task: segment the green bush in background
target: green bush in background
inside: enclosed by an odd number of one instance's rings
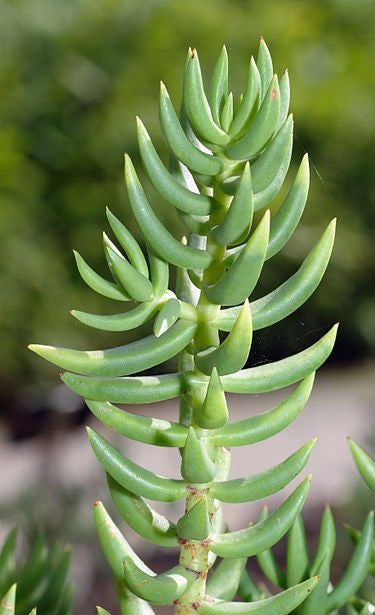
[[[199,47],[204,66],[212,64],[224,40],[230,44],[232,83],[243,83],[244,75],[238,67],[246,66],[248,48],[255,47],[261,31],[279,62],[275,69],[280,73],[286,65],[293,72],[294,92],[291,107],[297,121],[295,152],[298,159],[306,148],[316,169],[311,206],[304,217],[293,248],[286,249],[279,270],[271,274],[283,280],[292,272],[319,224],[338,212],[340,231],[332,266],[316,298],[310,303],[308,316],[301,307],[294,318],[292,330],[302,337],[340,317],[343,327],[336,357],[350,358],[367,356],[375,346],[375,299],[371,291],[374,274],[373,244],[375,223],[373,157],[375,145],[374,100],[375,76],[371,66],[375,56],[373,29],[375,10],[374,0],[268,0],[219,0],[193,1],[151,0],[141,3],[136,0],[75,0],[74,4],[55,0],[0,0],[0,190],[1,302],[0,387],[10,389],[22,377],[24,382],[47,378],[50,368],[36,361],[24,350],[27,341],[41,339],[69,346],[83,344],[101,345],[101,334],[83,330],[68,317],[55,321],[55,314],[73,308],[84,309],[89,299],[92,312],[108,311],[107,304],[79,284],[68,250],[78,246],[85,258],[97,270],[102,266],[100,239],[95,230],[103,225],[103,210],[107,204],[118,215],[127,206],[121,177],[124,145],[135,159],[134,113],[141,112],[159,151],[156,113],[152,107],[162,74],[175,101],[182,93],[174,90],[185,59],[180,50],[192,43]],[[180,221],[174,220],[176,236],[183,231]],[[283,325],[283,340],[288,339],[288,320]],[[286,350],[271,348],[275,359]],[[278,281],[264,276],[270,289]],[[289,351],[294,351],[291,334]],[[164,209],[166,221],[171,214]]]

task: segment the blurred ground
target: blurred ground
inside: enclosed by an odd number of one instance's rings
[[[39,522],[44,522],[63,539],[74,543],[72,572],[78,602],[88,604],[90,593],[97,598],[98,587],[94,588],[94,578],[105,565],[95,540],[91,514],[92,503],[98,499],[103,500],[112,512],[103,473],[89,447],[84,428],[61,430],[53,435],[16,442],[9,441],[4,426],[1,430],[0,467],[8,469],[2,477],[2,503],[20,501],[17,514],[22,518],[22,509],[31,523],[34,499],[35,516]],[[283,432],[267,442],[232,450],[232,477],[241,476],[259,471],[278,463],[314,436],[319,438],[304,474],[313,473],[313,479],[304,513],[308,517],[320,515],[322,506],[327,502],[336,507],[347,505],[353,495],[358,478],[346,441],[348,435],[362,443],[371,454],[375,452],[374,434],[372,429],[375,403],[374,364],[369,363],[347,368],[327,369],[318,374],[311,398],[299,417]],[[108,435],[112,441],[134,461],[162,475],[179,477],[178,450],[152,447]],[[269,409],[285,396],[284,392],[249,396],[229,395],[229,401],[232,421]],[[225,505],[225,519],[232,529],[237,529],[255,520],[264,501],[246,505]],[[143,557],[162,569],[164,565],[156,548],[127,531],[130,542]],[[176,403],[171,401],[145,407],[147,413],[159,417],[176,419]],[[181,514],[180,503],[165,506],[157,504],[156,508],[165,512],[175,521]],[[266,500],[271,510],[286,495],[285,491]],[[99,599],[104,603],[106,592],[110,596],[114,591],[104,585]],[[89,423],[106,435],[94,419]],[[129,410],[139,411],[135,406]],[[298,477],[291,486],[296,486]]]

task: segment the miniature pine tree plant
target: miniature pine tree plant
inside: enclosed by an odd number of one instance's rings
[[[162,477],[131,462],[94,430],[88,429],[92,449],[107,473],[110,493],[119,513],[132,529],[157,546],[180,548],[179,563],[172,569],[157,575],[137,557],[100,502],[95,505],[95,520],[101,544],[115,575],[122,615],[153,614],[152,605],[174,605],[175,614],[289,613],[299,606],[317,585],[316,567],[309,577],[272,596],[248,595],[244,602],[234,602],[247,558],[266,551],[290,529],[306,499],[311,477],[304,478],[279,508],[255,524],[235,532],[225,532],[222,525],[221,502],[238,503],[261,499],[282,489],[303,470],[313,448],[313,439],[274,468],[242,478],[228,479],[230,460],[229,447],[249,445],[271,437],[288,426],[298,415],[311,393],[315,370],[328,358],[334,343],[336,326],[313,345],[292,356],[268,364],[246,368],[253,332],[277,323],[299,308],[317,288],[327,266],[333,245],[335,222],[331,222],[296,272],[276,289],[253,301],[252,296],[265,262],[275,256],[292,236],[304,210],[309,186],[309,164],[305,155],[287,195],[272,217],[269,208],[280,193],[291,161],[294,122],[289,112],[289,81],[287,71],[278,82],[266,44],[261,40],[257,60],[251,59],[244,93],[236,101],[228,90],[228,61],[225,47],[219,55],[206,96],[196,50],[189,51],[185,68],[182,110],[179,118],[163,83],[160,92],[160,123],[172,160],[170,171],[164,166],[141,120],[137,121],[138,145],[144,167],[154,188],[179,212],[184,236],[177,240],[155,214],[128,155],[125,159],[125,180],[130,206],[148,251],[146,255],[125,225],[108,210],[108,221],[118,242],[117,246],[104,234],[104,250],[113,281],[100,277],[77,252],[76,259],[81,278],[95,291],[111,299],[128,303],[132,308],[114,315],[97,315],[73,310],[74,317],[89,326],[108,331],[127,331],[153,320],[153,333],[134,342],[106,350],[86,351],[35,345],[30,349],[67,371],[61,378],[73,390],[84,397],[92,413],[103,423],[125,437],[156,446],[179,447],[181,454],[181,480]],[[277,390],[298,382],[293,391],[268,412],[230,423],[225,393],[253,394]],[[179,421],[172,422],[130,413],[115,404],[141,404],[180,398]],[[176,525],[155,511],[143,498],[166,502],[185,500],[185,512]],[[175,357],[178,363],[175,373],[141,374]],[[176,287],[169,286],[170,267],[176,267]]]

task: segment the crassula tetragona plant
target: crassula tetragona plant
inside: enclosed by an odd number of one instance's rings
[[[314,444],[313,439],[279,464],[263,472],[229,480],[230,447],[249,445],[269,438],[287,427],[302,409],[311,392],[315,370],[326,360],[334,344],[336,325],[312,346],[276,362],[247,368],[253,332],[277,323],[299,308],[317,288],[330,259],[336,222],[330,222],[297,271],[277,288],[257,300],[251,299],[265,262],[275,256],[292,236],[304,210],[309,186],[309,163],[305,155],[284,199],[279,196],[290,164],[293,139],[293,120],[289,112],[289,81],[287,71],[278,81],[266,43],[261,39],[257,60],[251,58],[244,92],[236,101],[228,90],[228,61],[225,47],[219,55],[206,96],[196,50],[189,50],[186,62],[181,113],[177,114],[163,83],[160,92],[160,124],[172,160],[169,169],[163,164],[141,120],[137,121],[138,145],[144,168],[155,189],[181,216],[181,238],[176,238],[162,223],[151,205],[130,158],[125,155],[125,183],[131,210],[145,245],[145,252],[123,223],[108,210],[108,220],[118,244],[104,234],[104,250],[113,281],[100,277],[76,252],[77,267],[84,281],[95,291],[122,304],[129,301],[130,309],[113,315],[99,315],[78,311],[71,313],[86,325],[108,331],[129,331],[151,320],[154,332],[131,343],[104,350],[86,351],[34,345],[30,349],[67,371],[62,376],[64,383],[84,398],[93,414],[108,427],[128,438],[156,446],[179,447],[181,455],[181,480],[160,476],[133,463],[94,430],[88,429],[92,449],[107,473],[110,494],[122,518],[140,535],[160,547],[179,547],[179,562],[170,570],[157,575],[137,557],[100,502],[95,505],[95,521],[102,546],[116,578],[119,603],[123,615],[153,614],[152,605],[174,605],[175,614],[289,613],[299,607],[299,613],[313,613],[311,599],[319,589],[319,560],[293,583],[283,583],[284,590],[272,596],[248,591],[251,580],[243,572],[248,557],[266,553],[293,525],[307,497],[310,477],[304,478],[278,508],[242,530],[225,532],[222,521],[222,502],[239,503],[261,499],[284,488],[305,468]],[[270,411],[230,423],[225,393],[256,394],[281,389],[295,383],[295,388]],[[171,422],[131,413],[115,404],[146,404],[174,398],[180,399],[179,421]],[[185,500],[185,513],[175,524],[155,511],[144,499],[166,502]],[[156,374],[156,367],[175,357],[175,372]],[[171,267],[176,268],[173,288],[169,279]],[[327,562],[331,555],[322,547],[320,555]],[[243,602],[232,601],[239,590]],[[153,375],[142,375],[152,367]]]

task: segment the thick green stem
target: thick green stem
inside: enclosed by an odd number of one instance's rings
[[[204,500],[208,513],[208,532],[204,539],[199,540],[180,537],[179,541],[181,545],[179,563],[188,569],[194,571],[195,579],[183,596],[175,602],[174,613],[180,615],[191,615],[197,612],[197,608],[205,595],[207,575],[215,560],[215,555],[209,551],[210,537],[213,532],[221,531],[222,512],[220,503],[209,495],[209,484],[202,484],[196,483],[192,485],[191,495],[187,498],[185,514],[182,520],[188,519],[195,504]],[[207,387],[203,386],[188,388],[180,404],[180,423],[193,426],[208,456],[217,463],[218,472],[215,478],[221,480],[226,478],[229,472],[230,456],[229,451],[214,447],[210,440],[210,430],[202,430],[194,422],[194,411],[201,407],[204,401]],[[194,364],[194,354],[207,347],[218,346],[220,342],[217,328],[212,325],[218,316],[220,309],[220,305],[216,305],[207,300],[201,290],[196,306],[199,325],[195,336],[190,346],[191,355],[185,351],[179,357],[179,369],[198,371]],[[224,261],[226,249],[208,238],[206,249],[215,259],[215,263],[203,272],[202,285],[215,283],[224,273]],[[215,197],[220,206],[211,217],[212,227],[221,221],[230,202],[229,198],[222,193],[215,193]],[[188,276],[180,276],[177,290],[180,296],[185,298],[191,296],[191,282]]]

